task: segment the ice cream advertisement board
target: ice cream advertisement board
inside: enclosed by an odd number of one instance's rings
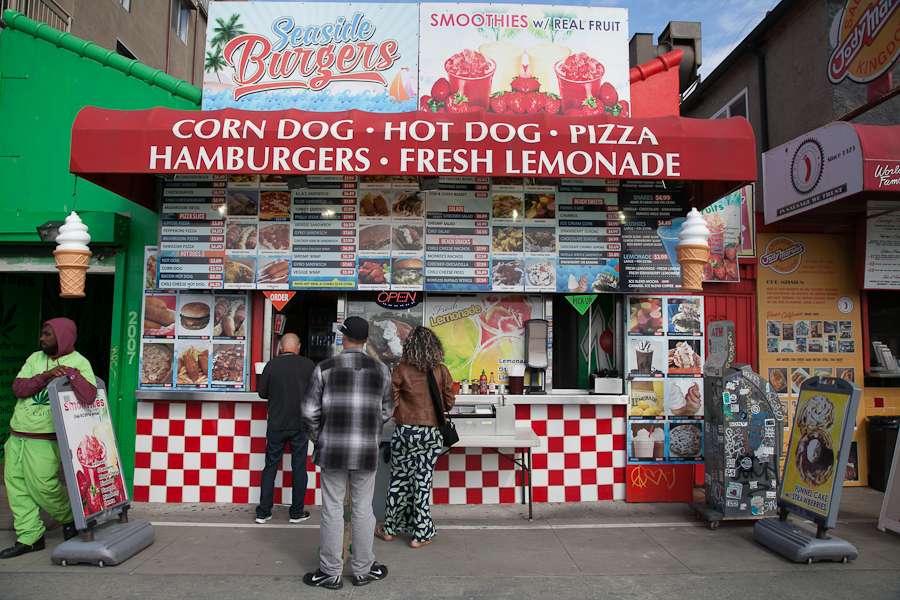
[[[57,379],[50,387],[51,407],[62,456],[63,468],[77,529],[85,529],[87,521],[104,511],[126,503],[128,499],[118,450],[104,384],[98,380],[96,400],[89,404],[82,404],[68,385]]]
[[[735,282],[740,281],[738,263],[738,258],[744,246],[742,233],[744,208],[746,204],[746,186],[718,200],[702,211],[702,213],[710,232],[708,240],[709,248],[709,258],[703,270],[703,282]]]
[[[583,115],[608,113],[616,116],[629,114],[630,88],[627,50],[628,36],[627,9],[530,5],[422,3],[420,7],[420,38],[419,61],[422,96],[420,101],[435,111],[466,112],[480,108],[497,113],[561,113]]]
[[[358,109],[374,112],[401,112],[415,110],[417,100],[418,8],[416,4],[375,4],[267,2],[212,2],[209,9],[203,89],[203,110],[212,110],[231,107],[253,110],[299,109],[318,112]]]

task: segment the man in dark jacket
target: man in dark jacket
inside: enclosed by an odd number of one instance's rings
[[[384,423],[392,416],[393,404],[390,373],[385,365],[366,354],[363,349],[368,336],[368,323],[360,317],[348,317],[341,326],[344,350],[341,354],[321,362],[314,370],[303,406],[303,418],[314,444],[313,461],[321,470],[322,510],[320,532],[320,564],[318,570],[306,574],[302,580],[309,586],[340,589],[343,566],[342,553],[344,522],[344,498],[349,487],[352,506],[352,584],[358,587],[382,579],[387,576],[387,567],[374,561],[373,546],[375,523],[372,502],[374,491],[379,444]]]
[[[267,444],[265,462],[261,477],[260,502],[256,510],[256,522],[262,524],[271,519],[274,499],[274,481],[284,453],[285,442],[290,442],[292,458],[292,500],[289,516],[290,523],[299,523],[308,519],[311,515],[303,508],[308,480],[306,468],[308,448],[308,439],[302,423],[301,404],[315,365],[312,361],[299,355],[300,341],[296,334],[288,333],[280,340],[281,354],[268,362],[258,380],[257,391],[260,397],[268,400]]]

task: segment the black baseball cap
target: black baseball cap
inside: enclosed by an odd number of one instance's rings
[[[344,320],[340,328],[340,332],[345,336],[354,340],[361,341],[367,340],[369,331],[369,324],[365,319],[355,316],[350,316]]]

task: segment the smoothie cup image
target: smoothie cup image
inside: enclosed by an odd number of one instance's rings
[[[632,441],[634,458],[642,458],[646,459],[653,458],[654,442],[649,431],[645,428],[641,428],[633,432],[634,434]]]
[[[477,51],[466,49],[450,57],[444,64],[451,90],[451,97],[458,93],[465,97],[469,104],[484,108],[488,107],[492,86],[492,82],[496,68],[496,64]]]
[[[726,225],[726,221],[720,213],[714,213],[703,216],[710,233],[708,240],[710,254],[719,257],[724,256]]]
[[[571,54],[571,49],[557,44],[543,43],[531,47],[526,50],[528,61],[528,73],[540,82],[542,91],[559,95],[560,89],[555,70],[555,65],[564,60]]]
[[[675,268],[681,267],[677,255],[677,247],[679,239],[679,234],[681,227],[685,220],[683,217],[672,219],[671,225],[658,227],[657,232],[658,236],[663,244],[671,264]]]
[[[577,53],[555,63],[554,69],[558,83],[563,110],[576,109],[580,108],[588,98],[599,98],[601,84],[605,69],[600,62],[584,53]]]
[[[491,94],[509,91],[512,80],[521,73],[522,67],[523,51],[521,47],[504,41],[498,41],[482,44],[478,49],[482,55],[495,64],[495,70],[492,81]]]
[[[639,374],[652,374],[653,370],[652,364],[654,351],[650,343],[645,341],[639,342],[635,349],[636,361],[636,369]]]
[[[79,485],[83,500],[88,503],[89,513],[98,512],[104,508],[101,489],[108,484],[106,480],[108,468],[106,461],[107,456],[105,444],[93,435],[86,435],[80,443],[76,451],[77,458],[82,467],[83,479],[79,476]]]

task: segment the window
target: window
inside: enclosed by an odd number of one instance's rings
[[[717,118],[740,117],[748,118],[748,97],[746,87],[738,95],[733,98],[721,109],[712,116],[712,118]]]
[[[189,26],[190,6],[183,0],[172,0],[171,13],[171,25],[182,42],[186,44]]]
[[[117,38],[116,43],[116,52],[121,55],[127,58],[137,60],[137,56],[126,46],[119,40]]]
[[[120,4],[126,11],[130,12],[131,10],[131,0],[118,0]]]

